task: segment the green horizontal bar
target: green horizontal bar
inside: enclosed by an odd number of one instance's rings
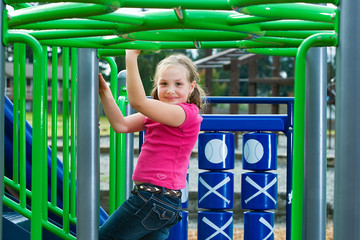
[[[61,229],[55,225],[47,221],[44,221],[43,219],[42,223],[43,227],[53,233],[59,237],[63,238],[61,239],[72,240],[76,240],[77,238],[69,233],[66,233]]]
[[[266,31],[264,35],[264,37],[271,37],[290,38],[299,38],[304,39],[312,35],[319,33],[333,33],[333,31],[327,31],[329,30],[323,31],[309,30],[307,31]]]
[[[53,0],[50,2],[56,3],[69,2],[86,3],[90,3],[104,5],[110,7],[116,8],[120,7],[120,1],[112,0]],[[18,3],[22,3],[29,2],[26,0],[4,0],[5,3],[10,5]],[[43,3],[47,3],[50,1],[46,0],[39,0],[35,2]]]
[[[10,13],[9,27],[36,22],[53,20],[65,18],[79,18],[108,13],[112,11],[112,8],[102,5],[87,4],[73,3],[57,3],[55,4],[49,4],[36,6],[22,9],[14,11]]]
[[[114,30],[118,28],[118,23],[100,21],[96,20],[84,19],[57,19],[59,20],[54,20],[42,22],[32,23],[12,27],[12,29],[24,29],[39,30],[62,29],[95,29],[99,30],[114,29]]]
[[[264,55],[277,56],[290,57],[294,57],[296,56],[297,48],[249,48],[243,51],[250,53]]]
[[[223,41],[236,40],[247,39],[252,36],[247,33],[240,32],[236,32],[213,30],[206,30],[184,29],[177,29],[175,30],[161,30],[155,31],[137,32],[126,34],[121,35],[121,37],[131,40],[152,41]]]
[[[152,1],[146,0],[120,0],[121,7],[142,8],[177,8],[181,7],[183,9],[197,9],[220,10],[232,10],[231,6],[227,0],[195,0],[197,1],[191,0],[150,0]]]
[[[246,34],[251,38],[254,34],[260,36],[264,33],[260,29],[260,24],[256,20],[254,24],[250,22],[239,25],[229,24],[229,17],[235,14],[234,12],[216,11],[208,11],[190,10],[184,11],[183,20],[179,19],[174,10],[169,10],[165,11],[152,12],[150,11],[136,15],[142,20],[142,25],[130,24],[124,24],[122,20],[123,16],[116,12],[95,17],[90,18],[105,21],[115,21],[119,18],[118,25],[118,35],[137,32],[144,32],[174,29],[191,29],[206,30],[223,31],[236,32]]]
[[[114,30],[46,30],[42,31],[38,31],[28,32],[28,34],[34,37],[38,40],[54,39],[65,38],[75,38],[84,37],[101,36],[112,35],[114,34]],[[24,31],[16,30],[11,30],[8,32],[22,32]]]
[[[140,26],[144,24],[144,17],[142,14],[138,13],[132,13],[132,14],[120,12],[114,12],[106,14],[97,16],[91,16],[87,18],[89,19],[103,21],[107,22],[120,23],[127,24],[136,25]]]
[[[106,47],[102,44],[103,39],[100,37],[86,37],[82,38],[76,38],[66,39],[66,38],[47,40],[39,40],[42,45],[54,46],[69,47],[88,48],[102,48]]]
[[[20,205],[8,198],[4,196],[3,197],[3,201],[4,205],[5,205],[11,209],[19,213],[25,217],[29,219],[33,218],[32,217],[32,212],[29,210],[25,208],[20,207]],[[71,234],[67,234],[63,232],[60,228],[54,225],[47,221],[42,220],[41,222],[42,226],[63,239],[76,240],[76,237],[72,236]]]
[[[261,30],[265,31],[270,30],[275,30],[273,31],[280,30],[334,30],[334,24],[332,23],[315,22],[311,21],[295,20],[277,20],[279,21],[274,21],[264,22],[260,24],[261,26]]]
[[[293,19],[308,20],[312,21],[333,23],[334,21],[335,12],[336,8],[332,7],[319,5],[309,4],[303,4],[295,3],[293,4],[270,4],[264,5],[250,6],[238,9],[239,12],[246,14],[263,17],[267,17],[277,19]]]
[[[262,37],[256,39],[252,41],[239,41],[238,44],[238,48],[267,48],[286,47],[297,47],[301,44],[302,40],[303,39],[285,38]]]
[[[121,56],[125,55],[125,50],[123,49],[98,49],[97,52],[98,52],[98,56],[101,57],[117,56]]]
[[[274,3],[296,3],[300,1],[298,0],[229,0],[229,4],[234,8],[238,8],[247,6],[258,5]],[[303,0],[300,2],[309,3],[329,3],[338,4],[339,0]]]
[[[19,184],[17,184],[10,179],[6,177],[4,177],[4,183],[13,189],[19,192],[21,187]],[[52,212],[61,217],[63,216],[63,210],[56,206],[53,206],[49,201],[48,204],[48,209]],[[32,193],[30,190],[26,189],[26,198],[31,199],[32,199]],[[76,225],[76,223],[77,219],[70,216],[69,218],[71,223],[75,225]]]
[[[262,17],[254,16],[243,14],[233,14],[229,16],[227,20],[228,24],[232,26],[235,25],[239,25],[253,23],[260,23],[268,21],[273,21],[273,18]]]

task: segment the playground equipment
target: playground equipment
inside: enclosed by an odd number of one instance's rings
[[[72,149],[72,159],[78,158],[78,168],[71,164],[71,173],[77,172],[77,199],[82,207],[75,208],[75,195],[68,196],[73,202],[64,201],[62,218],[65,224],[64,228],[54,228],[55,233],[63,238],[74,239],[69,230],[68,221],[77,221],[77,238],[82,239],[96,239],[98,221],[97,186],[98,155],[97,128],[97,82],[94,78],[97,71],[96,56],[105,58],[112,67],[111,87],[115,97],[117,68],[111,57],[123,55],[126,48],[144,49],[151,52],[163,49],[224,48],[238,48],[247,52],[270,55],[296,57],[294,117],[293,128],[286,131],[294,131],[294,150],[288,154],[294,155],[293,167],[291,218],[291,239],[324,239],[326,210],[324,202],[324,193],[326,189],[324,167],[326,152],[326,127],[324,105],[326,85],[324,66],[319,63],[325,60],[324,50],[311,47],[338,46],[337,64],[337,117],[336,127],[335,200],[334,239],[360,239],[360,232],[357,227],[360,222],[359,211],[353,207],[360,203],[360,192],[357,188],[359,167],[357,162],[360,152],[358,142],[360,114],[352,106],[357,102],[359,86],[356,81],[360,76],[357,65],[360,61],[357,45],[360,37],[354,30],[359,28],[360,18],[357,13],[360,5],[357,1],[342,1],[338,10],[339,1],[311,0],[299,2],[290,0],[267,1],[263,0],[218,0],[214,1],[162,0],[149,1],[129,0],[108,1],[101,0],[54,2],[34,7],[20,0],[7,0],[1,4],[1,37],[4,45],[25,43],[33,50],[34,78],[33,98],[32,163],[37,168],[32,168],[31,194],[27,193],[23,182],[11,179],[20,190],[20,207],[26,205],[26,195],[31,196],[31,212],[26,210],[31,221],[31,239],[41,239],[43,227],[53,228],[47,221],[48,202],[46,181],[48,173],[46,169],[47,147],[47,84],[45,55],[47,47],[64,47],[66,55],[71,47],[71,56],[75,57],[75,48],[79,48],[77,67],[72,67],[71,104],[78,97],[77,105],[71,106],[72,116],[80,112],[76,132],[75,121],[71,123],[71,136],[78,135],[70,145],[79,147],[77,153]],[[161,8],[164,10],[135,13],[116,12],[123,8]],[[64,180],[76,175],[69,173],[70,162],[64,157]],[[20,137],[25,133],[24,109],[20,110]],[[1,59],[0,74],[4,76],[5,49],[1,45],[0,50]],[[20,69],[15,70],[19,76],[20,95],[24,88],[21,79],[24,70],[19,63]],[[113,210],[122,198],[111,191]],[[16,204],[4,195],[1,202],[7,206]],[[69,121],[65,120],[64,138],[69,138]],[[64,183],[64,195],[75,189],[75,185],[70,186]],[[0,113],[4,112],[4,98],[0,97]],[[0,150],[1,163],[6,150],[1,143]],[[73,90],[84,86],[77,97]],[[14,11],[5,11],[5,5],[14,7]],[[69,89],[69,81],[65,81],[62,89]],[[4,116],[0,115],[0,126],[4,126]],[[4,130],[0,127],[0,138],[4,139]],[[210,116],[209,123],[216,120],[218,116]],[[65,102],[69,97],[68,92],[62,97]],[[4,94],[4,85],[2,81],[0,92]],[[332,2],[335,6],[319,5]],[[19,50],[23,62],[24,50]],[[20,96],[21,109],[25,104]],[[20,153],[20,160],[24,156],[22,151],[15,151]],[[25,140],[19,140],[21,149]],[[306,65],[306,55],[309,50],[308,61]],[[56,174],[50,174],[50,178],[55,178]],[[63,65],[69,65],[65,58]],[[20,170],[24,164],[20,161]],[[69,182],[75,184],[75,178]],[[65,115],[69,110],[65,107]],[[113,132],[111,138],[116,138]],[[75,58],[70,63],[76,62]]]

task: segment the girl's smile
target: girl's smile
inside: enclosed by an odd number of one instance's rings
[[[176,104],[183,103],[187,102],[189,96],[193,90],[196,82],[190,83],[187,77],[187,70],[183,67],[175,66],[171,66],[162,71],[159,78],[157,83],[158,91],[158,97],[160,101],[172,104]]]

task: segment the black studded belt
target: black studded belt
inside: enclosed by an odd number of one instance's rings
[[[135,189],[141,191],[145,191],[153,193],[161,194],[162,193],[165,195],[172,196],[170,197],[180,198],[181,196],[181,191],[179,190],[175,190],[169,189],[162,187],[154,185],[146,184],[137,184],[139,185],[135,185],[133,191],[132,189],[132,193],[135,193]]]

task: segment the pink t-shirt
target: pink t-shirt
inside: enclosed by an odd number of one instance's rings
[[[199,110],[197,106],[193,104],[183,103],[179,104],[184,110],[186,114],[186,119],[184,123],[178,127],[172,127],[154,121],[148,118],[145,118],[145,128],[146,126],[145,138],[132,179],[136,181],[153,184],[159,186],[175,190],[186,188],[186,177],[191,153],[197,140],[200,129],[200,125],[202,118],[199,114]]]

